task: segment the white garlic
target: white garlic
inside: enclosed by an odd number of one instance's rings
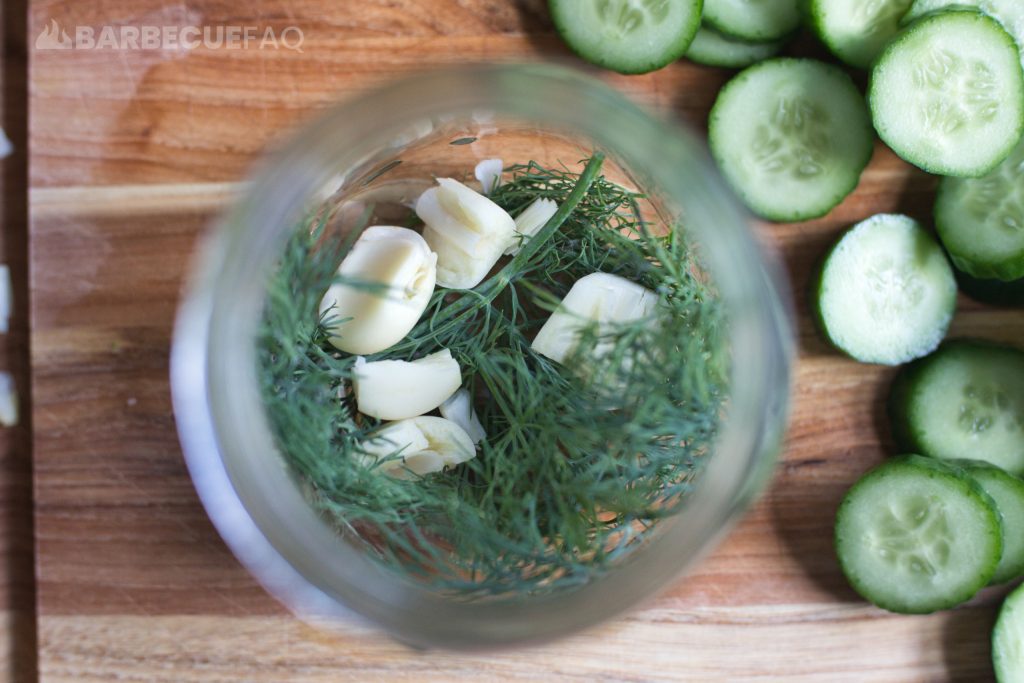
[[[573,352],[579,341],[581,329],[592,323],[597,323],[597,334],[601,336],[609,333],[614,325],[632,322],[648,317],[655,309],[658,299],[656,294],[640,285],[619,276],[605,273],[593,273],[576,281],[557,309],[547,320],[532,342],[532,347],[536,352],[560,363],[565,361]],[[598,358],[609,352],[614,344],[610,341],[604,340],[597,343],[593,353]]]
[[[458,425],[469,435],[473,443],[477,444],[486,438],[486,433],[472,405],[470,393],[464,388],[459,390],[439,406],[439,410],[442,416]]]
[[[515,231],[510,245],[505,249],[504,253],[513,255],[519,252],[522,246],[543,227],[558,210],[558,204],[551,199],[543,198],[538,198],[525,209],[515,219]]]
[[[490,195],[496,187],[500,186],[501,175],[504,169],[502,160],[497,158],[485,159],[481,161],[475,166],[474,175],[480,184],[483,195]]]
[[[368,362],[362,357],[357,358],[354,367],[353,387],[359,412],[383,420],[400,420],[419,416],[437,408],[460,388],[461,382],[460,366],[447,348],[414,361],[388,360]]]
[[[500,257],[514,234],[515,224],[510,215],[485,196],[450,178],[438,178],[438,186],[424,192],[416,203],[416,213],[425,224],[423,237],[437,255],[437,283],[446,288],[469,289],[480,283]]]
[[[475,447],[470,437],[460,426],[448,419],[431,416],[421,416],[387,424],[369,440],[361,445],[366,464],[371,465],[383,458],[394,455],[400,456],[382,464],[381,469],[389,475],[405,478],[407,469],[418,475],[439,471],[446,467],[453,467],[475,457],[476,453]]]
[[[356,354],[370,354],[383,351],[402,340],[416,324],[427,305],[435,286],[437,257],[422,236],[410,229],[390,226],[373,226],[364,230],[340,265],[337,274],[356,284],[336,283],[329,288],[320,303],[320,312],[339,321],[330,326],[330,343],[343,352]],[[373,289],[373,285],[385,285],[386,289]]]

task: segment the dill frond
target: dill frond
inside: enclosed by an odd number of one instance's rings
[[[354,359],[331,348],[316,309],[348,245],[330,245],[324,238],[325,218],[312,219],[291,237],[269,286],[259,345],[259,368],[266,411],[280,451],[308,493],[311,504],[384,565],[431,586],[467,598],[561,590],[587,582],[639,547],[693,486],[725,408],[728,370],[723,315],[711,289],[695,275],[695,260],[678,229],[652,236],[637,210],[645,198],[599,176],[601,158],[595,155],[580,174],[530,163],[509,168],[511,179],[490,196],[515,217],[539,196],[555,200],[561,208],[552,220],[494,275],[472,291],[438,290],[417,326],[404,341],[375,357],[411,359],[448,347],[459,362],[487,435],[476,458],[451,471],[406,481],[386,476],[353,456],[380,423],[357,413],[348,389]],[[595,271],[611,272],[644,285],[659,295],[657,320],[622,325],[600,338],[596,326],[587,329],[566,368],[590,359],[588,373],[572,372],[531,350],[530,339],[576,280]],[[593,361],[596,344],[612,350]]]

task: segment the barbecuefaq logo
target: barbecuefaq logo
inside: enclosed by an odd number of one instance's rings
[[[35,45],[36,50],[192,50],[202,47],[209,49],[283,49],[301,52],[304,41],[303,31],[299,27],[291,26],[276,30],[272,27],[242,26],[180,26],[130,25],[97,27],[89,26],[75,26],[69,31],[55,19],[50,19],[36,38]]]

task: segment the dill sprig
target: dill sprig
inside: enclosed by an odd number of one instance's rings
[[[727,355],[723,351],[723,316],[712,292],[695,273],[695,258],[677,228],[655,237],[641,218],[640,205],[647,199],[599,176],[601,157],[594,155],[581,173],[529,163],[508,168],[511,179],[490,196],[514,217],[540,196],[558,201],[560,212],[494,275],[472,291],[438,290],[421,321],[404,341],[375,357],[413,359],[448,347],[458,361],[487,435],[476,458],[451,471],[409,480],[391,478],[356,456],[381,423],[357,413],[349,390],[354,359],[331,348],[317,306],[348,246],[325,239],[327,216],[320,215],[293,235],[269,284],[264,323],[258,343],[264,402],[281,452],[307,490],[310,503],[383,564],[437,588],[465,597],[529,593],[566,588],[588,581],[637,548],[692,487],[720,419],[726,397]],[[529,341],[577,279],[597,271],[621,275],[659,294],[656,318],[617,326],[611,332],[585,327],[578,346],[564,367],[532,351]]]

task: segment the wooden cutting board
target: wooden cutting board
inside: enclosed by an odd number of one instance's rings
[[[771,488],[713,555],[658,599],[613,623],[537,650],[471,655],[410,651],[372,630],[343,625],[333,634],[304,626],[263,592],[231,556],[207,519],[190,485],[174,431],[166,372],[170,334],[179,288],[198,234],[228,199],[252,160],[286,130],[330,102],[401,74],[436,65],[483,60],[573,60],[552,32],[543,3],[469,0],[106,0],[102,3],[34,0],[30,8],[30,41],[55,20],[62,26],[215,26],[299,27],[306,37],[301,51],[267,49],[31,51],[31,327],[40,673],[44,681],[80,681],[607,680],[983,681],[991,677],[987,639],[1001,592],[988,590],[962,609],[931,616],[902,617],[863,604],[843,582],[831,549],[831,518],[844,489],[891,450],[881,406],[893,371],[847,361],[826,348],[810,324],[803,293],[813,263],[844,226],[878,211],[905,211],[927,222],[935,182],[901,162],[881,144],[856,193],[822,221],[760,227],[763,238],[777,247],[789,268],[798,301],[800,356],[788,443]],[[677,63],[652,75],[604,78],[641,102],[700,127],[726,72]],[[1024,338],[1024,314],[962,302],[953,332],[1008,340]]]

